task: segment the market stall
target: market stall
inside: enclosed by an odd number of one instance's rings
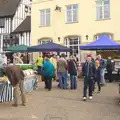
[[[0,102],[4,102],[13,100],[13,89],[10,83],[11,82],[5,81],[0,81]]]
[[[3,64],[6,64],[6,58],[1,56],[0,57],[0,61],[1,59],[0,66],[0,102],[5,102],[13,100],[13,88],[10,83],[7,77],[7,75],[6,77],[3,71]],[[36,90],[37,84],[37,78],[35,73],[34,75],[33,66],[32,64],[15,64],[21,67],[20,68],[23,70],[25,76],[24,83],[24,88],[26,92],[29,92],[34,90],[35,88]],[[22,60],[21,59],[18,53],[18,57],[16,54],[14,57],[15,60],[12,60],[17,62],[15,63],[21,63]],[[14,64],[9,64],[12,65]]]
[[[112,50],[110,51],[116,50],[120,50],[120,44],[119,44],[112,40],[106,35],[102,35],[99,39],[93,42],[86,45],[80,46],[80,50],[85,50],[92,51],[90,50],[94,51],[92,50],[96,51],[100,50],[104,52],[105,51]],[[119,70],[120,68],[116,68],[116,65],[115,68],[113,72],[113,77],[115,81],[117,77],[117,80],[119,78],[120,80]]]
[[[15,53],[18,52],[26,52],[28,47],[29,46],[23,44],[21,45],[15,45],[17,46],[14,45],[8,48],[7,51],[10,51]]]
[[[93,42],[83,46],[80,46],[80,50],[120,50],[120,44],[119,44],[112,40],[106,35],[102,35],[99,39]]]
[[[10,83],[7,77],[5,75],[4,77],[0,77],[0,102],[5,102],[14,100],[13,99],[13,88]],[[32,69],[28,69],[23,71],[25,75],[24,84],[24,89],[26,92],[30,92],[36,89],[37,87],[37,79],[36,75],[35,75],[33,70]]]
[[[63,46],[62,45],[51,42],[48,42],[48,43],[40,45],[32,46],[27,48],[27,51],[30,52],[54,52],[52,51],[59,52],[70,52],[73,50],[67,47]]]
[[[13,46],[10,48],[8,50],[14,53],[21,52],[45,52],[49,51],[49,52],[53,51],[60,52],[70,52],[71,50],[71,49],[55,43],[49,42],[49,43],[41,45],[30,47],[28,48],[27,46],[23,45]],[[25,91],[28,92],[32,91],[37,88],[37,78],[35,73],[34,75],[33,65],[31,64],[24,64],[18,61],[22,61],[20,60],[20,56],[19,54],[15,54],[14,57],[17,64],[16,65],[20,66],[20,67],[23,71],[25,75],[24,86]],[[13,98],[13,89],[8,79],[7,81],[3,80],[1,80],[0,83],[0,102],[2,102],[11,101]],[[1,78],[3,79],[5,77]]]

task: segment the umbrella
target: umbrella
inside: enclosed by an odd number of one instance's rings
[[[57,44],[52,42],[48,42],[48,43],[40,45],[29,47],[28,50],[30,52],[40,52],[38,51],[45,52],[49,52],[47,51],[52,52],[54,51],[59,52],[69,52],[72,50],[70,48]]]

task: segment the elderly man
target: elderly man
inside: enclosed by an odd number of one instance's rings
[[[66,56],[63,54],[62,54],[60,59],[58,60],[57,64],[57,68],[59,80],[59,87],[62,89],[67,89],[67,80],[66,76],[67,68],[67,63],[64,57]]]
[[[25,100],[24,85],[24,74],[22,70],[21,70],[19,66],[13,65],[7,65],[9,66],[5,66],[4,71],[6,75],[7,75],[10,82],[14,89],[13,94],[14,98],[14,102],[13,106],[16,106],[17,108],[18,104],[18,100],[19,90],[20,88],[21,95],[22,105],[25,106],[26,100]]]
[[[114,69],[114,63],[111,58],[112,57],[108,57],[106,65],[107,75],[107,79],[108,77],[109,82],[113,82],[113,78],[112,73]]]

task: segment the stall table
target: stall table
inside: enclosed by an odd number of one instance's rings
[[[0,82],[0,102],[12,101],[11,100],[13,99],[13,88],[9,82]]]
[[[0,102],[5,102],[14,100],[13,99],[13,88],[10,83],[9,81],[5,82],[0,82]],[[26,77],[25,76],[24,85],[24,89],[26,92],[30,92],[36,89],[37,87],[37,79],[36,75],[30,75]]]

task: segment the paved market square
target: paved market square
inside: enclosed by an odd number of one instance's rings
[[[85,102],[83,101],[82,100],[82,95],[83,83],[82,81],[78,81],[78,89],[76,90],[61,90],[57,88],[57,82],[54,82],[52,91],[48,91],[44,89],[44,83],[40,82],[39,88],[36,90],[29,93],[27,93],[27,104],[25,107],[21,106],[17,107],[13,107],[12,108],[11,103],[0,103],[0,120],[120,120],[120,105],[118,105],[118,102],[120,97],[118,91],[118,84],[116,83],[109,83],[104,87],[102,87],[102,90],[100,94],[96,93],[94,93],[93,100],[89,100]]]

